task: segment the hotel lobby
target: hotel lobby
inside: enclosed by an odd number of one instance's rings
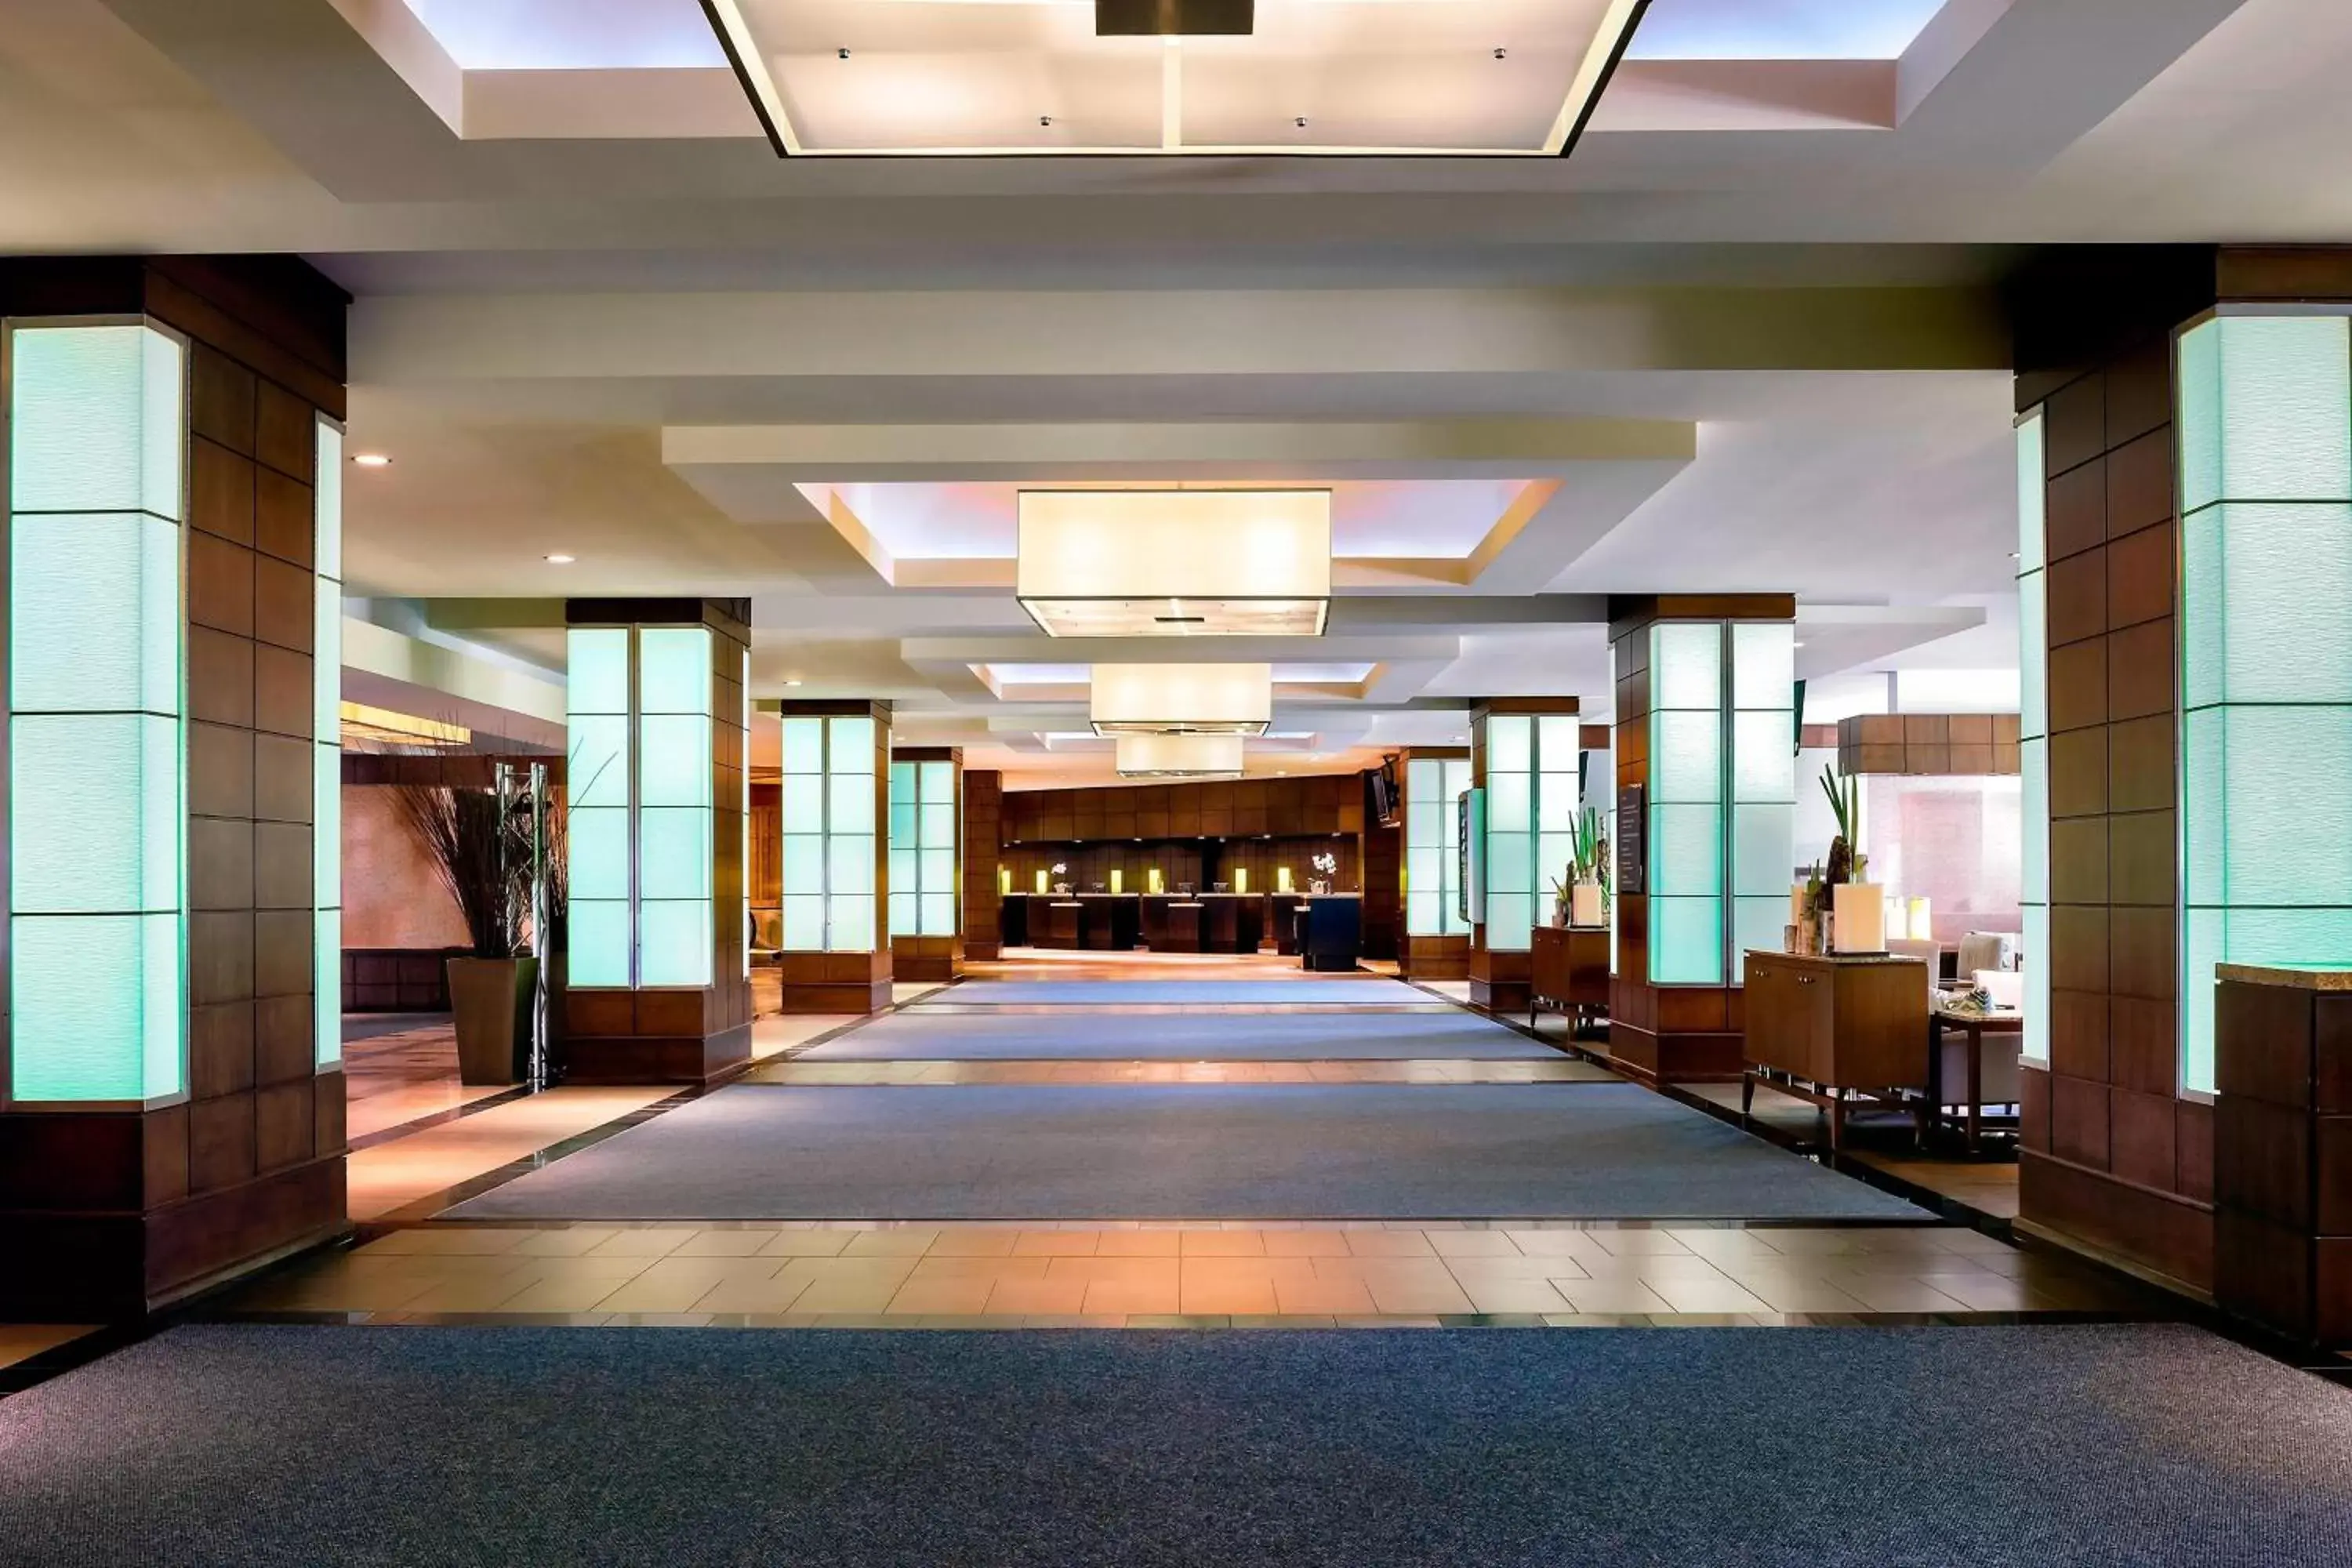
[[[2331,1563],[2352,1560],[2352,201],[2335,174],[2352,11],[2294,0],[0,0],[0,488],[6,516],[5,1013],[0,1015],[0,1564],[802,1562],[845,1564]]]

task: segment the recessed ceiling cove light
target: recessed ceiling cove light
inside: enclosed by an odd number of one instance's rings
[[[390,466],[392,459],[388,455],[373,452],[363,452],[353,455],[351,460],[356,467],[381,468]]]
[[[1271,666],[1266,664],[1098,664],[1092,668],[1088,718],[1097,735],[1206,733],[1263,735],[1271,721]]]
[[[561,565],[574,563],[575,557],[568,553],[557,552],[548,554],[543,558],[547,563]]]
[[[1323,489],[1287,490],[1023,490],[1019,496],[1016,597],[1046,634],[1056,637],[1216,636],[1318,636],[1325,629],[1331,590],[1331,494]]]
[[[1121,734],[1116,741],[1116,764],[1118,776],[1129,778],[1208,778],[1238,777],[1244,773],[1244,738],[1237,734]]]
[[[1402,155],[1561,156],[1573,150],[1640,21],[1649,0],[1451,0],[1401,5],[1391,0],[971,0],[966,5],[844,5],[838,0],[702,0],[742,89],[780,155]],[[1062,84],[1069,97],[1040,106],[1038,82]],[[836,69],[854,51],[860,71]],[[1492,62],[1508,57],[1514,68],[1497,74]]]

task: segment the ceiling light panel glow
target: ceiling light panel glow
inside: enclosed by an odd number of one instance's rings
[[[1256,0],[1248,35],[1100,36],[1093,0],[709,0],[747,89],[782,151],[804,154],[1416,154],[1558,155],[1571,144],[1640,15],[1643,0]]]
[[[1089,720],[1097,734],[1185,733],[1264,734],[1271,721],[1272,673],[1270,665],[1261,664],[1098,664],[1094,666],[1089,698]]]
[[[1627,54],[1629,58],[1659,60],[1807,59],[1883,60],[1898,58],[1947,4],[1947,0],[1654,0]]]
[[[582,69],[723,68],[729,63],[698,0],[404,0],[406,5],[460,68],[473,70]]]
[[[1021,492],[1016,595],[1028,613],[1051,636],[1318,636],[1324,629],[1331,587],[1330,494],[1328,490],[1037,491]]]
[[[1125,734],[1117,738],[1116,764],[1118,775],[1127,778],[1211,778],[1240,776],[1244,770],[1244,742],[1240,735],[1214,734]]]

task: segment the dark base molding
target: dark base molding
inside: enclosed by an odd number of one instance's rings
[[[705,1084],[722,1079],[750,1061],[751,1026],[744,1025],[709,1036],[570,1037],[562,1043],[565,1081],[587,1085]]]
[[[782,993],[782,1011],[786,1014],[866,1013],[883,1010],[892,1004],[893,982],[888,979],[857,982],[785,982]]]
[[[2211,1205],[2138,1184],[2030,1149],[2020,1151],[2020,1226],[2030,1232],[2146,1273],[2182,1293],[2209,1300],[2212,1290],[2215,1236],[2214,1212]]]
[[[1609,1049],[1612,1064],[1636,1080],[1653,1088],[1672,1083],[1740,1082],[1745,1073],[1744,1043],[1741,1035],[1718,1033],[1656,1033],[1613,1018],[1610,1024]]]
[[[32,1321],[104,1321],[140,1316],[349,1232],[345,1157],[341,1152],[147,1212],[0,1213],[0,1316]]]

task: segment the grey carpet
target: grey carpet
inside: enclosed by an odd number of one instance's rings
[[[2182,1563],[2293,1568],[2352,1562],[2352,1395],[2189,1328],[2160,1326],[1794,1330],[1187,1332],[262,1328],[184,1328],[0,1403],[0,1563],[78,1568],[133,1563],[311,1568],[364,1564],[824,1564],[831,1568],[1274,1568],[1720,1564],[1924,1568]]]
[[[1238,1061],[1560,1058],[1562,1053],[1465,1010],[1438,1013],[1149,1015],[1068,1012],[1015,1015],[907,1013],[887,1014],[808,1050],[800,1059],[825,1061],[899,1059],[962,1060],[1055,1058],[1078,1060],[1215,1060]]]
[[[961,1005],[1195,1005],[1284,1004],[1326,1005],[1337,1004],[1375,1005],[1425,1004],[1433,1000],[1428,993],[1392,979],[1367,974],[1355,977],[1324,977],[1266,981],[1234,981],[1202,978],[1160,981],[970,981],[929,994],[924,1001]]]
[[[1187,1086],[732,1087],[685,1105],[458,1205],[451,1213],[468,1218],[1242,1218],[1586,1217],[1925,1218],[1923,1210],[1760,1142],[1729,1124],[1628,1084],[1549,1086]]]

